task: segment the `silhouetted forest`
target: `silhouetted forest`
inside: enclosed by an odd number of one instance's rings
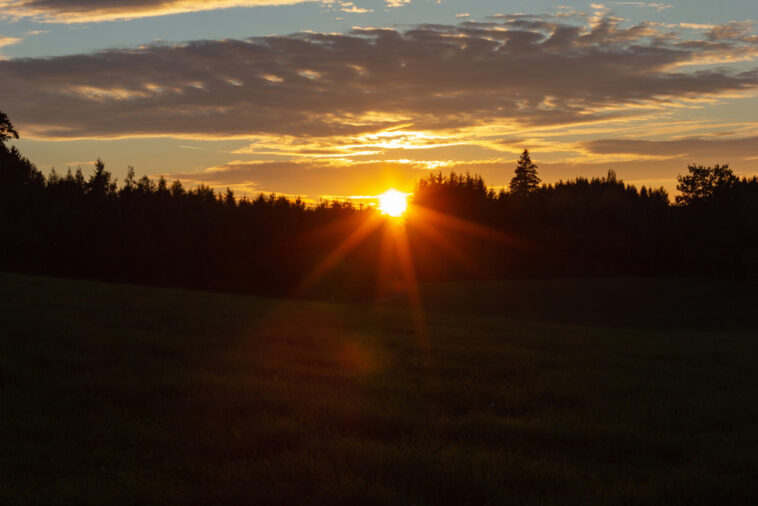
[[[679,177],[677,205],[671,205],[666,190],[626,185],[611,169],[605,177],[588,179],[584,178],[544,185],[526,193],[492,192],[480,177],[467,175],[431,176],[419,183],[415,197],[417,204],[485,226],[502,234],[496,241],[500,247],[489,248],[488,266],[492,264],[499,275],[711,275],[744,279],[753,275],[755,249],[758,245],[758,179],[736,178],[727,167],[707,168],[691,165],[687,174]],[[470,233],[463,226],[452,242],[464,245]],[[726,171],[732,176],[728,180],[712,174]],[[436,272],[445,272],[449,267],[440,264]],[[409,226],[414,224],[416,216],[409,216]]]
[[[133,168],[119,185],[99,159],[91,174],[69,170],[64,176],[53,171],[46,177],[8,141],[18,135],[5,115],[0,118],[0,270],[137,283],[280,295],[323,295],[341,297],[369,297],[386,294],[389,280],[402,278],[401,256],[386,241],[398,224],[379,218],[376,210],[335,202],[312,206],[280,196],[262,194],[253,199],[237,198],[230,189],[220,195],[205,185],[186,190],[179,181],[136,179]],[[727,166],[705,167],[693,165],[679,179],[680,194],[673,205],[664,189],[637,188],[624,183],[612,170],[603,178],[582,178],[540,186],[536,167],[526,150],[517,164],[510,191],[494,192],[479,175],[434,173],[418,182],[403,230],[419,280],[479,279],[504,277],[583,275],[711,275],[744,279],[755,275],[755,253],[758,249],[758,179],[737,178]],[[324,273],[312,287],[301,284],[315,272]]]

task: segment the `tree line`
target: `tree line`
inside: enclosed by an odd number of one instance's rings
[[[372,297],[383,282],[379,268],[389,221],[371,229],[356,242],[351,239],[367,220],[376,220],[376,210],[341,202],[328,202],[315,206],[274,194],[239,198],[230,190],[219,194],[204,184],[188,190],[179,182],[136,177],[131,167],[120,185],[100,160],[87,176],[79,169],[62,174],[52,171],[46,177],[8,141],[19,136],[6,116],[0,112],[0,270],[135,283],[279,295],[299,294],[297,286],[346,242],[352,246],[308,294],[344,297]],[[555,275],[713,275],[743,278],[747,275],[746,253],[758,249],[758,180],[736,177],[726,166],[706,167],[692,165],[679,181],[675,206],[664,190],[627,185],[610,170],[606,177],[540,184],[537,169],[526,149],[518,162],[508,191],[493,192],[479,175],[434,173],[418,181],[404,228],[417,276],[422,280],[436,280]],[[399,276],[399,266],[388,266],[389,276]]]
[[[718,276],[742,279],[755,275],[755,257],[758,250],[758,178],[738,178],[725,164],[709,167],[693,164],[688,166],[688,172],[678,177],[677,189],[680,193],[672,204],[665,189],[625,184],[612,169],[603,177],[583,178],[540,185],[537,169],[526,149],[517,163],[508,191],[496,192],[488,188],[481,177],[468,174],[432,175],[419,182],[415,195],[415,203],[495,229],[512,241],[501,240],[500,247],[480,246],[498,261],[498,275],[647,275]],[[472,233],[459,230],[457,241],[464,241]],[[438,271],[444,271],[448,266],[439,266]]]

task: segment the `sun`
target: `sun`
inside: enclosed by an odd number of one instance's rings
[[[393,217],[400,217],[406,212],[408,204],[407,201],[408,194],[400,192],[394,189],[389,189],[378,196],[379,202],[379,208],[383,213]]]

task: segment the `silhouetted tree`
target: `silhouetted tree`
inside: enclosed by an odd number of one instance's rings
[[[120,191],[120,195],[127,195],[135,191],[136,187],[135,171],[133,166],[128,166],[127,170],[127,174],[124,180],[124,183]]]
[[[525,149],[517,163],[514,177],[511,179],[509,188],[511,194],[522,197],[527,196],[537,190],[541,181],[537,174],[537,165],[532,162],[528,150]]]
[[[6,114],[0,111],[0,183],[8,190],[11,186],[28,185],[41,185],[44,181],[44,177],[34,164],[32,163],[19,152],[15,146],[9,147],[5,145],[6,141],[12,138],[18,139],[19,135],[13,126]]]
[[[86,184],[87,192],[91,195],[98,197],[109,197],[115,194],[117,185],[115,181],[112,181],[112,175],[105,170],[105,164],[102,160],[98,158],[95,164],[95,169]]]
[[[19,135],[9,119],[6,114],[0,111],[0,142],[4,142],[12,138],[18,139]]]
[[[168,184],[164,176],[160,176],[157,185],[156,191],[159,195],[164,196],[169,194],[168,185]]]
[[[185,191],[182,184],[179,180],[175,180],[170,186],[169,190],[172,197],[177,198],[177,199],[185,195]]]
[[[229,189],[228,187],[222,198],[224,203],[227,207],[232,208],[236,207],[237,204],[235,196],[233,190]]]
[[[733,189],[740,180],[727,165],[716,165],[713,168],[700,165],[690,164],[687,175],[679,175],[677,178],[678,183],[676,189],[680,191],[681,195],[676,196],[676,203],[682,205],[687,205],[713,197],[718,193]]]

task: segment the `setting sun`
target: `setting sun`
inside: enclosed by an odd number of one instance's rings
[[[408,194],[400,192],[394,189],[390,189],[378,196],[379,202],[379,208],[383,213],[393,217],[399,217],[404,214],[407,209],[407,198]]]

